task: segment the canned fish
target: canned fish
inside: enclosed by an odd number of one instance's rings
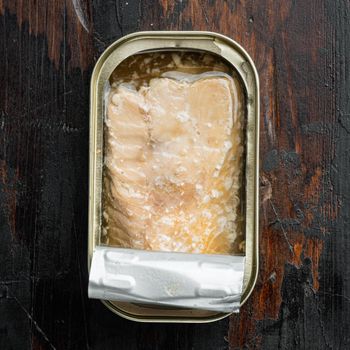
[[[245,302],[254,287],[258,269],[258,166],[259,90],[257,73],[253,63],[245,51],[236,43],[222,35],[206,32],[142,32],[129,35],[112,44],[100,57],[93,72],[91,84],[90,143],[89,263],[89,267],[94,256],[90,279],[89,296],[103,299],[106,306],[121,316],[138,321],[157,322],[210,322],[226,316],[236,307]]]

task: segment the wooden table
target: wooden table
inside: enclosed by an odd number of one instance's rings
[[[243,0],[124,1],[97,0],[0,0],[0,228],[0,350],[53,349],[119,349],[123,350],[192,349],[350,349],[350,35],[350,3],[344,0],[309,0],[305,1]],[[140,30],[212,30],[228,35],[243,45],[256,63],[261,83],[261,139],[260,274],[254,293],[239,314],[213,324],[199,325],[138,324],[116,317],[99,302],[87,299],[87,220],[88,186],[89,80],[96,59],[106,46],[123,35]]]

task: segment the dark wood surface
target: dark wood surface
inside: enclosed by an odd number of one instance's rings
[[[119,349],[123,350],[192,349],[350,349],[350,2],[345,0],[231,0],[136,1],[86,0],[0,0],[0,279],[0,350],[53,349]],[[252,296],[239,314],[213,324],[195,325],[139,324],[116,317],[99,302],[87,299],[87,268],[86,264],[88,183],[89,80],[94,63],[106,46],[123,35],[138,30],[193,30],[214,30],[230,36],[245,47],[256,63],[261,83],[261,137],[260,276]]]

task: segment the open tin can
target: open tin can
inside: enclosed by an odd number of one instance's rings
[[[103,237],[103,200],[102,196],[103,188],[104,150],[104,120],[106,112],[106,86],[118,67],[124,62],[134,56],[155,52],[159,53],[159,60],[166,60],[169,55],[185,52],[190,54],[183,59],[192,60],[196,56],[209,63],[211,57],[216,57],[213,64],[217,68],[234,72],[235,77],[239,80],[244,101],[244,139],[242,188],[241,193],[243,200],[240,206],[242,218],[241,227],[244,237],[244,248],[241,248],[245,256],[243,284],[241,299],[241,306],[247,300],[253,289],[257,278],[258,270],[258,177],[259,167],[258,163],[259,153],[259,85],[257,71],[251,59],[242,47],[232,40],[222,35],[209,32],[139,32],[124,37],[114,43],[106,49],[97,62],[91,80],[90,132],[89,226],[88,266],[91,266],[92,257],[96,248],[106,243]],[[103,300],[102,302],[111,310],[121,316],[131,320],[147,322],[210,322],[226,317],[230,313],[195,309],[158,306],[137,303]],[[172,56],[174,61],[178,61],[178,56]]]

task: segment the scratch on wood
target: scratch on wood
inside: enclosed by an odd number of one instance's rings
[[[269,203],[270,201],[270,203],[277,220],[277,221],[280,225],[283,235],[288,245],[289,249],[293,256],[295,255],[294,250],[289,240],[285,229],[282,221],[279,216],[275,207],[273,203],[270,198]]]
[[[2,280],[4,281],[0,281],[1,284],[6,285],[10,285],[16,283],[23,283],[23,280]]]
[[[81,24],[86,31],[88,33],[89,33],[89,29],[87,17],[85,12],[81,4],[81,0],[72,0],[72,3],[76,14]]]
[[[32,316],[24,306],[18,299],[18,298],[8,291],[8,293],[9,297],[13,299],[17,303],[21,310],[25,313],[27,317],[35,327],[36,329],[41,335],[49,345],[51,349],[56,350],[56,347],[51,343],[49,339],[45,333]],[[1,284],[3,283],[1,282],[0,282]]]
[[[210,25],[209,24],[209,21],[208,16],[205,5],[204,5],[202,0],[200,2],[200,6],[203,12],[203,13],[205,20],[206,24]]]

